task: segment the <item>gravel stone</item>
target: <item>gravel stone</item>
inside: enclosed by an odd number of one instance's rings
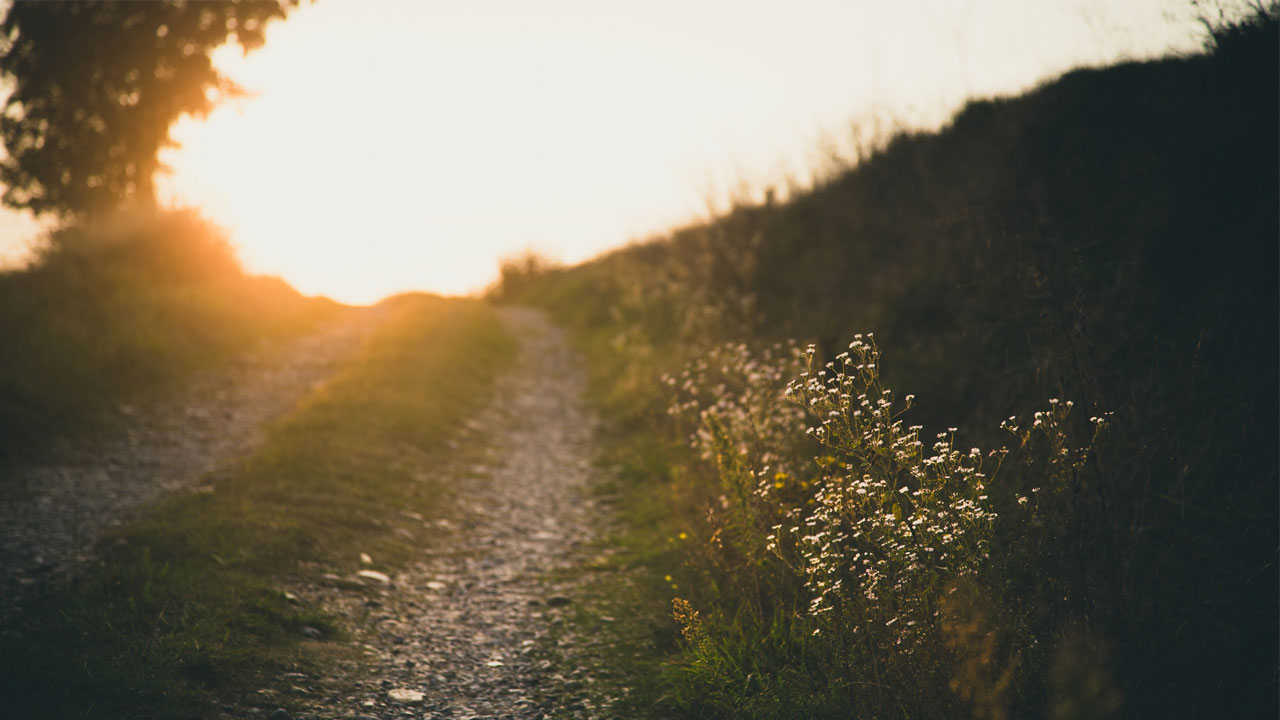
[[[397,702],[408,704],[417,704],[422,702],[425,698],[423,693],[416,690],[401,688],[394,688],[388,691],[388,697]]]

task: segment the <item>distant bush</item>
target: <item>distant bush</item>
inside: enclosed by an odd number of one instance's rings
[[[72,226],[53,233],[33,266],[0,274],[0,449],[0,465],[45,448],[51,440],[92,426],[124,399],[167,383],[197,368],[207,366],[262,341],[299,332],[336,308],[331,302],[305,299],[280,279],[246,276],[222,234],[190,211],[120,217],[95,227]]]
[[[531,248],[520,253],[502,258],[499,263],[499,281],[488,293],[496,299],[508,299],[522,293],[532,285],[554,271],[562,269],[561,263]]]
[[[53,231],[41,250],[34,268],[30,271],[57,272],[58,268],[71,265],[91,266],[95,272],[105,277],[114,272],[132,273],[171,283],[201,282],[243,275],[232,248],[219,230],[205,221],[193,211],[183,210],[160,214],[140,212],[117,214],[91,226],[76,224]]]

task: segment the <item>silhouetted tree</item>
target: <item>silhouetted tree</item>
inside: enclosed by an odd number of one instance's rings
[[[263,44],[266,23],[285,16],[298,0],[270,0],[263,2],[107,1],[77,2],[35,2],[16,0],[2,23],[0,73],[13,88],[0,115],[0,133],[9,155],[0,164],[0,179],[6,186],[2,199],[6,205],[65,215],[91,214],[124,205],[153,203],[158,150],[170,142],[169,128],[182,114],[206,115],[218,100],[239,90],[213,68],[209,53],[230,40],[247,52]]]

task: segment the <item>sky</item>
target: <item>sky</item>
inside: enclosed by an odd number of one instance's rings
[[[361,305],[414,288],[459,295],[482,289],[496,277],[499,259],[532,248],[562,262],[575,262],[723,209],[734,193],[760,193],[765,186],[807,182],[832,150],[849,154],[855,127],[939,127],[967,98],[1019,92],[1073,67],[1196,50],[1203,35],[1187,3],[1180,0],[698,0],[637,2],[484,0],[316,0],[269,29],[265,47],[247,56],[228,46],[214,56],[219,67],[251,95],[225,103],[204,120],[184,118],[172,129],[179,146],[161,154],[173,172],[160,179],[162,201],[198,207],[226,230],[250,271],[280,275],[302,291]],[[28,217],[0,215],[0,257],[19,258],[36,233]]]

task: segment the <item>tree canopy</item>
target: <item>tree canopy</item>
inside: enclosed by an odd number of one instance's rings
[[[0,114],[0,133],[9,156],[0,161],[0,182],[5,183],[3,202],[11,207],[28,208],[38,214],[85,215],[126,205],[153,204],[158,151],[170,142],[170,126],[183,114],[206,115],[219,100],[239,90],[214,68],[209,54],[218,46],[234,41],[246,52],[262,45],[267,22],[284,17],[298,0],[224,2],[146,1],[38,2],[15,0],[0,28],[0,74],[12,88]]]

